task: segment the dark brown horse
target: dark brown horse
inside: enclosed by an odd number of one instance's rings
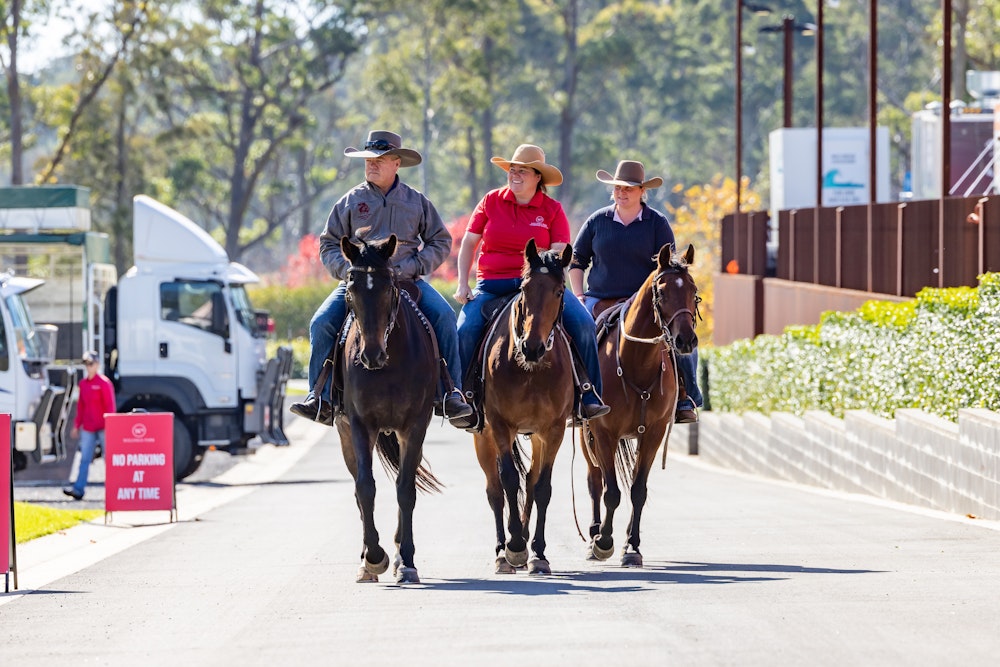
[[[430,332],[413,299],[397,282],[389,263],[398,242],[395,235],[384,241],[356,246],[345,236],[341,241],[342,252],[352,265],[348,272],[346,302],[354,318],[347,332],[343,366],[344,395],[343,412],[336,420],[345,461],[355,480],[355,491],[363,525],[363,547],[358,582],[378,581],[378,575],[388,570],[389,557],[380,545],[374,521],[375,481],[373,474],[373,449],[377,450],[385,468],[396,475],[396,492],[399,509],[395,541],[397,548],[394,572],[398,583],[420,582],[414,562],[413,517],[417,488],[427,491],[440,491],[438,480],[422,465],[422,446],[431,417],[438,374],[437,357]]]
[[[534,557],[529,565],[529,574],[545,574],[551,572],[545,556],[545,520],[551,493],[552,467],[565,432],[567,418],[572,412],[574,397],[572,362],[568,341],[560,324],[564,290],[564,270],[573,255],[568,245],[561,254],[554,251],[539,254],[533,238],[524,249],[525,261],[520,292],[498,317],[486,337],[483,402],[486,421],[483,431],[475,435],[476,452],[487,481],[487,497],[494,514],[496,526],[496,573],[511,573],[528,563],[528,528],[533,504],[538,508],[531,548]],[[519,434],[530,434],[531,446],[530,470],[524,464],[524,453],[516,439]],[[522,480],[525,484],[523,502],[519,503]],[[507,511],[507,540],[503,518],[505,507]]]
[[[608,415],[586,424],[581,434],[581,445],[589,465],[588,486],[592,502],[593,518],[590,526],[591,558],[605,560],[613,554],[613,517],[621,499],[618,475],[630,490],[632,512],[627,531],[627,542],[622,551],[622,566],[642,567],[642,557],[639,551],[641,513],[647,497],[647,479],[660,445],[667,446],[665,438],[673,421],[678,392],[677,371],[673,353],[690,354],[696,345],[697,288],[688,270],[694,259],[694,248],[690,244],[683,256],[673,253],[673,245],[665,245],[658,253],[657,266],[621,312],[619,320],[598,343],[603,385],[603,400],[613,408]],[[602,493],[605,512],[603,523],[601,519]]]

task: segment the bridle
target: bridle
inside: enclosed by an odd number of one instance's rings
[[[694,311],[687,308],[680,308],[674,311],[670,318],[664,322],[660,306],[662,299],[662,294],[658,283],[665,275],[678,274],[686,270],[676,267],[669,267],[656,274],[652,281],[652,305],[654,321],[661,332],[659,336],[651,338],[643,338],[630,335],[625,329],[624,316],[622,319],[620,329],[622,336],[628,341],[645,344],[663,344],[671,350],[674,346],[674,339],[669,328],[673,321],[683,314],[689,314],[692,318],[692,327],[696,329],[698,320],[702,319],[698,306],[702,300],[696,293]]]
[[[398,316],[399,305],[400,301],[400,289],[393,274],[385,269],[381,269],[370,267],[351,267],[348,271],[347,287],[349,291],[354,284],[355,280],[354,274],[366,274],[366,278],[369,288],[372,287],[371,279],[373,274],[381,272],[388,272],[390,276],[391,296],[390,317],[383,335],[383,347],[387,349],[389,336],[395,327]],[[353,297],[349,297],[347,300],[351,312],[355,314],[355,320],[359,319],[354,311]]]
[[[514,347],[515,351],[520,351],[526,339],[526,334],[518,333],[518,323],[522,320],[521,313],[523,306],[524,293],[522,285],[517,296],[511,306],[511,315],[509,318],[510,330],[510,334]],[[553,324],[545,343],[546,352],[551,351],[554,344],[555,336],[558,323],[561,322],[564,305],[562,298],[560,298],[559,308],[559,312],[553,322]],[[541,267],[540,271],[545,271],[548,267]]]

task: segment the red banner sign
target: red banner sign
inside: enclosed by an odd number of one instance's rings
[[[13,527],[13,505],[11,430],[11,414],[0,414],[0,452],[4,452],[0,459],[0,573],[8,573],[11,569],[12,557],[15,541]]]
[[[128,413],[106,415],[105,446],[105,511],[174,510],[173,435],[173,413]]]

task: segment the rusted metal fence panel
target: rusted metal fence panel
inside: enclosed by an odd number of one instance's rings
[[[944,199],[944,234],[942,272],[942,287],[964,286],[977,285],[979,247],[979,228],[970,221],[970,216],[975,214],[978,202],[977,198],[964,198],[954,197]]]
[[[978,220],[976,225],[980,241],[980,255],[977,261],[977,275],[987,272],[995,272],[1000,271],[1000,197],[983,197],[977,201]]]
[[[902,296],[913,296],[922,288],[926,286],[938,287],[940,266],[938,258],[939,250],[939,228],[938,224],[939,204],[938,200],[923,200],[909,202],[899,205],[897,220],[897,258],[895,287],[892,293]]]
[[[836,286],[847,289],[869,291],[868,265],[869,239],[867,206],[849,206],[837,208],[837,216],[839,223],[839,241],[837,250],[839,254],[839,282]]]
[[[826,207],[819,209],[818,227],[814,231],[817,240],[814,246],[815,275],[817,284],[837,287],[840,259],[839,237],[837,223],[837,208]],[[812,213],[812,210],[805,213]]]

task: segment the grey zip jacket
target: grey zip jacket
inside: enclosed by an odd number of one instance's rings
[[[352,240],[376,241],[386,239],[394,232],[399,240],[391,262],[401,278],[414,279],[429,274],[447,258],[452,246],[452,238],[435,208],[426,196],[402,182],[397,176],[394,186],[384,195],[377,187],[366,181],[350,190],[334,205],[320,239],[320,257],[324,265],[333,277],[342,280],[346,278],[349,265],[341,250],[340,239],[345,235]]]

